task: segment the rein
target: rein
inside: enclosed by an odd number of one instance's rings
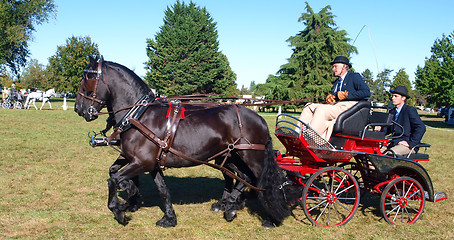
[[[164,99],[171,100],[213,100],[228,99],[247,100],[259,102],[268,102],[266,103],[242,103],[236,105],[249,106],[266,106],[275,105],[292,104],[305,102],[309,100],[315,99],[321,97],[321,95],[297,100],[280,100],[262,99],[244,98],[232,96],[225,95],[207,94],[197,94],[193,95],[183,95],[179,96],[167,97]],[[108,114],[115,114],[121,111],[127,110],[139,106],[147,106],[157,104],[159,104],[155,102],[148,103],[143,103],[135,104],[113,111],[92,113],[98,116]],[[180,105],[195,105],[207,107],[214,107],[222,105],[228,105],[232,103],[227,103],[205,102],[200,101],[198,102],[179,102]]]

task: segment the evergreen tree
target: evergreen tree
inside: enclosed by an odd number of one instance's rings
[[[386,102],[390,100],[389,88],[391,84],[390,75],[391,74],[393,70],[387,69],[385,69],[377,75],[377,79],[375,80],[373,85],[375,88],[373,95],[371,92],[371,99],[372,99],[378,102]]]
[[[91,37],[73,37],[66,39],[66,45],[62,46],[58,46],[56,54],[49,58],[49,64],[46,70],[47,70],[49,77],[49,84],[53,86],[56,91],[77,93],[80,86],[80,81],[84,68],[89,64],[89,56],[95,58],[100,57],[100,55],[97,44],[91,42]]]
[[[390,87],[390,89],[395,89],[395,87],[400,86],[405,86],[407,89],[410,96],[410,98],[407,98],[407,99],[406,103],[410,105],[415,106],[416,105],[415,94],[413,90],[412,89],[411,83],[408,75],[403,68],[399,70],[395,76],[394,75],[393,81]]]
[[[147,39],[147,54],[150,60],[146,62],[147,73],[145,77],[149,84],[159,92],[164,95],[207,94],[211,93],[220,94],[230,94],[235,93],[236,89],[235,80],[236,76],[232,71],[226,56],[218,50],[219,46],[216,24],[205,8],[201,8],[197,6],[192,2],[187,5],[178,1],[173,6],[165,11],[164,24],[160,27],[160,31],[156,34],[155,39]]]
[[[373,73],[368,69],[367,69],[361,73],[361,74],[363,78],[363,79],[367,85],[368,85],[372,92],[372,88],[374,83],[373,77]]]
[[[282,66],[278,73],[285,86],[291,84],[295,89],[295,95],[290,97],[298,99],[316,96],[322,96],[319,100],[323,100],[332,87],[332,82],[335,80],[332,73],[332,67],[330,63],[336,56],[341,55],[349,57],[351,53],[357,53],[357,48],[347,43],[350,39],[346,37],[346,31],[338,29],[334,21],[335,16],[330,12],[331,8],[329,5],[325,7],[318,13],[314,12],[306,1],[306,12],[297,20],[306,26],[304,30],[288,39],[293,51],[288,63]]]
[[[454,36],[454,31],[448,36],[443,35],[441,39],[437,39],[431,49],[432,54],[430,58],[426,59],[424,67],[422,68],[418,66],[416,74],[416,80],[415,84],[418,91],[423,95],[427,95],[427,101],[438,106],[454,104],[454,44],[453,40]]]

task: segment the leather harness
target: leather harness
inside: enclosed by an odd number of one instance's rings
[[[172,147],[173,140],[180,121],[184,113],[184,108],[180,105],[169,104],[169,109],[167,114],[168,118],[163,139],[161,138],[141,122],[138,119],[148,107],[150,102],[142,100],[143,104],[136,104],[133,106],[138,106],[137,109],[132,108],[116,126],[114,132],[107,138],[107,142],[109,142],[116,138],[119,134],[131,128],[131,125],[135,126],[140,133],[159,147],[156,160],[160,170],[165,170],[165,161],[168,154],[170,152],[184,159],[197,164],[204,164],[217,169],[221,171],[225,174],[243,183],[252,189],[259,191],[265,190],[257,187],[256,187],[247,182],[228,169],[224,166],[230,154],[233,150],[256,150],[265,151],[265,144],[252,144],[243,134],[243,127],[239,110],[237,105],[232,105],[236,111],[239,122],[240,136],[234,141],[227,146],[227,148],[216,154],[210,157],[205,161],[192,158],[186,155]],[[220,165],[208,162],[223,154],[225,154],[223,161]],[[245,140],[248,143],[238,143],[241,139]],[[131,114],[130,112],[135,113],[140,112],[140,114]]]
[[[157,158],[158,167],[161,171],[165,169],[165,160],[169,152],[189,161],[199,164],[204,164],[220,170],[225,174],[243,183],[252,189],[259,191],[265,190],[252,185],[232,172],[224,166],[230,154],[233,150],[254,150],[265,151],[265,144],[253,144],[243,135],[243,127],[239,110],[237,105],[232,105],[236,111],[239,123],[240,135],[234,142],[228,144],[227,148],[209,158],[205,161],[192,158],[173,148],[172,145],[178,125],[183,116],[184,108],[179,105],[169,105],[168,117],[165,134],[163,140],[159,137],[142,123],[138,120],[146,110],[156,99],[151,91],[139,99],[134,105],[130,107],[127,113],[114,127],[114,131],[106,140],[108,144],[118,137],[119,134],[131,128],[131,124],[135,126],[142,134],[159,147]],[[96,94],[99,80],[103,82],[110,95],[110,90],[102,75],[102,67],[103,57],[98,63],[97,70],[84,69],[84,75],[82,85],[82,89],[93,92],[93,96],[89,96],[80,91],[78,94],[91,101],[91,105],[89,109],[90,115],[99,115],[93,105],[96,102],[102,105],[106,105],[108,103],[97,98]],[[208,162],[225,153],[225,158],[220,165]],[[89,73],[96,74],[96,78],[92,79],[87,76]],[[245,140],[248,143],[238,143],[241,139]]]

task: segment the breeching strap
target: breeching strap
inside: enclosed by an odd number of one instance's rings
[[[261,144],[252,144],[243,136],[243,132],[242,125],[239,112],[237,107],[238,106],[234,105],[239,119],[239,123],[240,127],[241,135],[234,143],[229,145],[226,149],[218,153],[204,161],[192,158],[175,149],[171,146],[172,144],[173,136],[177,127],[179,121],[175,119],[180,118],[181,112],[175,110],[175,115],[171,121],[172,121],[171,127],[166,130],[170,131],[166,135],[164,140],[159,137],[151,130],[138,120],[133,118],[129,118],[128,121],[133,125],[148,139],[157,145],[160,149],[157,157],[159,168],[162,169],[164,168],[164,162],[167,152],[170,152],[186,160],[193,162],[197,164],[204,164],[217,169],[221,171],[228,176],[237,180],[243,183],[247,186],[254,190],[258,191],[262,191],[266,190],[254,186],[238,176],[228,169],[224,167],[224,163],[226,162],[228,154],[234,149],[245,150],[265,150],[265,145]],[[225,153],[227,154],[224,160],[221,165],[210,163],[209,161]],[[248,143],[240,144],[242,143],[236,143],[241,139],[245,139]]]

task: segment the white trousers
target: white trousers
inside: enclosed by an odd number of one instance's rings
[[[333,127],[335,123],[338,116],[343,112],[350,108],[358,102],[356,101],[341,101],[336,103],[326,104],[320,104],[310,103],[306,105],[301,114],[300,120],[308,124],[312,128],[320,134],[325,140],[329,141],[332,133]]]

